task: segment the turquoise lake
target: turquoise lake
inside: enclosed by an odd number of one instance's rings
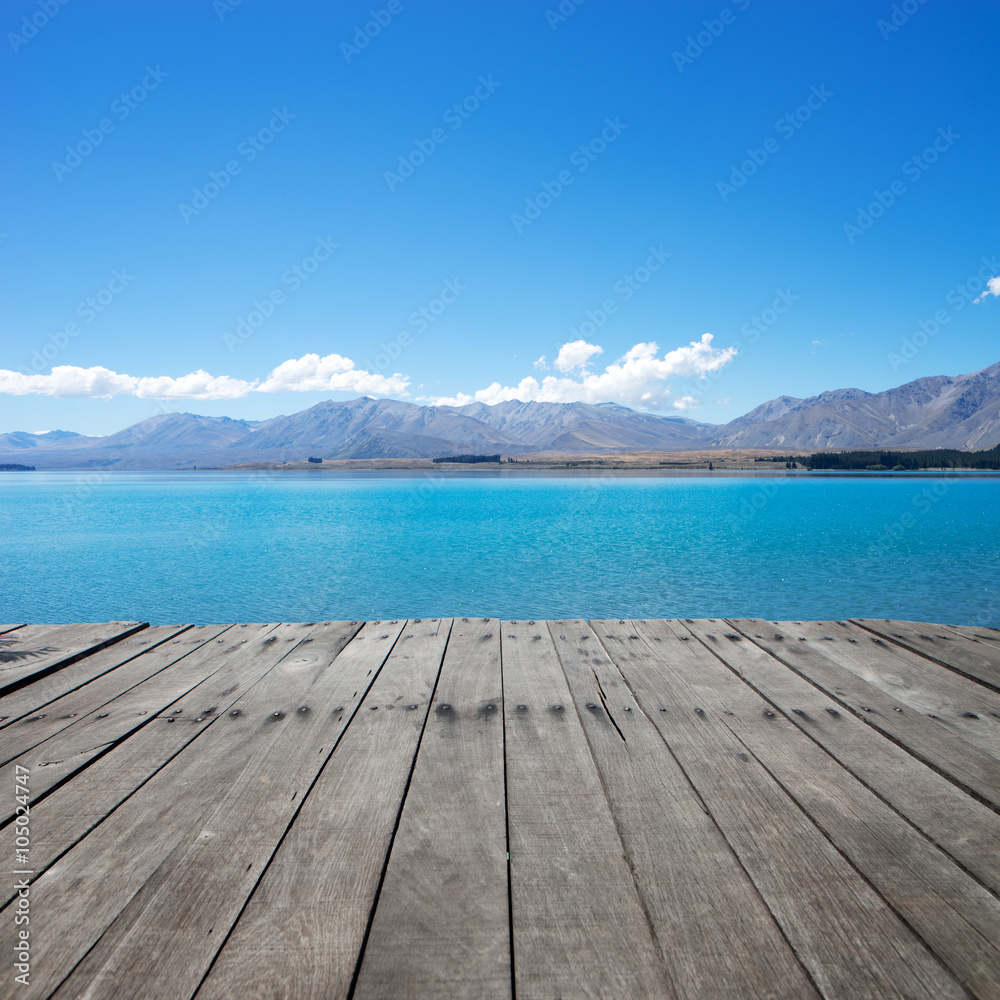
[[[93,473],[0,473],[0,531],[4,545],[0,577],[0,621],[53,623],[136,619],[154,624],[482,616],[509,618],[736,617],[811,619],[878,617],[1000,626],[1000,477],[971,475],[705,477],[445,476],[307,473]]]

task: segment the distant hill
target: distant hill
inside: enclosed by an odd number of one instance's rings
[[[718,447],[812,449],[885,448],[889,447],[983,449],[1000,444],[1000,362],[969,375],[927,377],[875,394],[858,389],[839,389],[802,400],[783,395],[716,429],[713,444]]]
[[[363,398],[345,401],[325,401],[297,413],[256,421],[175,413],[157,415],[109,436],[93,437],[59,430],[38,434],[15,432],[0,435],[0,463],[29,461],[39,469],[82,468],[161,469],[232,465],[250,462],[304,461],[307,456],[338,459],[435,458],[458,454],[493,454],[524,456],[539,452],[586,453],[637,451],[677,451],[731,448],[810,450],[865,448],[929,448],[982,449],[1000,445],[1000,363],[970,375],[928,377],[876,394],[852,388],[829,391],[805,400],[783,395],[724,425],[716,426],[680,417],[638,412],[618,404],[554,403],[509,401],[493,405],[423,406],[399,400]]]
[[[462,453],[496,453],[526,455],[540,451],[682,450],[705,446],[714,427],[686,419],[639,413],[615,404],[512,402],[495,406],[431,407],[396,400],[364,398],[346,401],[325,401],[297,413],[256,422],[183,413],[160,414],[107,437],[74,436],[45,442],[20,433],[0,436],[0,462],[9,454],[30,458],[40,469],[109,467],[126,469],[185,468],[256,462],[304,461],[307,456],[342,459],[402,458],[433,458]]]

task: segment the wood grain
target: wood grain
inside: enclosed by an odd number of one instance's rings
[[[0,731],[25,716],[40,712],[54,700],[89,683],[133,658],[142,656],[152,648],[194,628],[187,625],[175,626],[161,626],[146,628],[119,642],[86,656],[51,673],[47,674],[0,698]],[[219,632],[226,626],[217,626]],[[0,642],[0,654],[4,648]]]
[[[36,635],[24,629],[14,633],[0,644],[0,696],[13,691],[86,655],[91,654],[148,627],[146,622],[110,622],[90,625],[69,625],[46,630]]]
[[[598,765],[638,889],[665,960],[675,995],[700,1000],[756,998],[810,998],[818,995],[766,905],[653,724],[636,700],[601,641],[616,646],[622,632],[619,622],[550,622],[556,646],[591,748]],[[626,941],[621,958],[639,965]],[[637,996],[656,995],[650,988]],[[616,989],[598,995],[620,995]]]
[[[842,660],[850,669],[869,683],[921,713],[938,720],[945,728],[994,756],[1000,755],[1000,694],[909,649],[889,642],[852,623],[831,621],[794,624],[796,631],[812,640],[836,645],[846,654]]]
[[[922,941],[969,991],[980,997],[1000,997],[1000,901],[834,759],[720,662],[701,654],[705,672],[715,669],[715,697],[703,707],[714,709],[722,721]]]
[[[318,775],[396,641],[402,622],[371,624],[350,646],[354,653],[338,658],[352,636],[341,622],[317,627],[241,701],[241,711],[256,717],[257,728],[246,766],[220,790],[200,821],[190,828],[53,996],[100,998],[139,996],[150,1000],[194,993]]]
[[[227,626],[209,626],[185,629],[178,637],[179,627],[150,627],[125,640],[74,665],[84,665],[95,659],[120,661],[105,669],[92,680],[49,702],[40,709],[15,721],[0,731],[0,765],[7,763],[79,720],[94,714],[132,688],[221,634]],[[7,697],[15,699],[33,690],[33,683]]]
[[[995,892],[1000,893],[1000,856],[995,847],[1000,841],[1000,816],[932,769],[841,706],[837,701],[775,659],[724,620],[685,622],[685,627],[742,679],[864,783],[964,867]],[[751,635],[773,628],[768,622],[743,623]]]
[[[941,722],[915,710],[861,678],[852,666],[865,658],[865,652],[859,645],[811,640],[801,634],[795,623],[776,622],[761,630],[752,620],[731,619],[733,626],[788,667],[833,697],[841,709],[846,709],[966,790],[971,792],[994,809],[1000,808],[1000,761],[947,728]]]
[[[691,636],[684,640],[663,622],[630,622],[631,631],[612,653],[638,700],[676,756],[821,993],[859,1000],[965,997],[965,991],[831,843],[727,726],[725,712],[746,710],[729,704],[715,708],[718,661]]]
[[[188,727],[199,736],[56,862],[33,884],[32,917],[47,933],[38,935],[31,987],[19,994],[27,997],[48,996],[98,940],[185,835],[254,762],[255,737],[277,702],[299,692],[288,676],[271,675],[272,668],[308,637],[312,627],[281,625],[264,638],[249,642],[222,668],[228,675],[217,679],[242,696],[231,713],[202,715],[203,701],[193,702],[180,715],[157,717],[145,732],[153,739],[159,727]],[[6,945],[14,924],[0,915],[0,941]],[[87,771],[73,779],[72,788]]]
[[[200,645],[187,655],[92,711],[72,720],[61,730],[0,767],[0,777],[12,781],[16,768],[27,767],[32,771],[32,795],[36,801],[134,732],[147,725],[162,712],[172,707],[174,715],[182,715],[185,708],[175,703],[225,667],[232,658],[239,659],[245,647],[259,642],[280,644],[274,625],[231,627],[214,640]],[[0,808],[0,822],[6,823],[12,816],[13,803]],[[196,714],[211,715],[217,708],[210,702],[194,710]]]
[[[363,956],[354,994],[356,1000],[445,997],[452,999],[511,997],[511,960],[507,880],[502,685],[498,620],[457,619],[454,623]]]
[[[387,661],[308,797],[199,991],[199,1000],[228,1000],[232,997],[314,1000],[338,1000],[348,995],[387,858],[451,627],[448,619],[407,622]]]
[[[544,624],[504,623],[502,633],[511,886],[517,997],[546,998],[559,996],[637,998],[681,995],[670,984],[659,946],[653,935],[604,790],[605,781],[595,765],[549,630]]]
[[[926,632],[910,623],[890,620],[870,619],[850,619],[856,624],[891,642],[895,643],[929,658],[951,670],[959,673],[991,688],[995,691],[1000,691],[1000,649],[995,649],[992,643],[976,643],[947,629]]]

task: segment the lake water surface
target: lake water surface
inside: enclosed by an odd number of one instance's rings
[[[974,475],[922,476],[654,477],[578,476],[441,477],[314,473],[0,473],[0,621],[57,623],[114,619],[196,623],[496,615],[508,619],[583,617],[762,617],[778,619],[881,617],[1000,626],[1000,478]]]

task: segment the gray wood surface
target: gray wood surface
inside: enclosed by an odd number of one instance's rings
[[[123,640],[45,675],[6,695],[0,696],[0,739],[4,736],[2,730],[26,716],[41,713],[50,703],[87,684],[136,657],[140,657],[159,644],[171,640],[186,631],[192,630],[192,626],[157,626],[144,629]],[[217,626],[217,633],[227,626]]]
[[[976,643],[947,629],[925,631],[907,622],[877,619],[851,619],[851,621],[891,642],[896,643],[932,659],[944,666],[992,688],[1000,692],[1000,649],[996,649],[992,643]]]
[[[690,635],[685,641],[664,622],[630,622],[631,631],[613,655],[637,697],[685,771],[822,993],[859,1000],[964,997],[964,990],[853,867],[844,864],[844,858],[729,728],[725,711],[746,711],[717,696],[718,661]]]
[[[355,653],[342,662],[338,656],[354,635],[345,622],[317,626],[296,649],[277,664],[241,703],[248,715],[256,715],[257,729],[246,765],[217,795],[198,823],[191,827],[54,995],[60,997],[108,998],[140,995],[146,1000],[193,994],[289,826],[401,631],[402,623],[372,623],[352,645]]]
[[[188,629],[178,636],[178,627],[149,627],[134,636],[79,662],[84,665],[92,660],[117,659],[124,654],[125,660],[103,672],[93,680],[54,700],[0,730],[0,765],[7,763],[79,720],[102,711],[104,707],[135,686],[222,633],[227,626],[210,626]],[[8,696],[14,699],[31,691],[36,685],[31,684]]]
[[[67,782],[31,806],[37,819],[32,840],[32,865],[38,877],[57,859],[87,834],[215,721],[226,716],[235,703],[276,663],[288,653],[289,638],[282,636],[282,643],[243,642],[238,655],[228,659],[220,670],[178,703],[177,707],[165,712],[94,761]],[[301,636],[308,634],[301,627],[280,626],[278,631]],[[213,713],[203,713],[200,707],[206,700],[216,707]],[[11,897],[6,894],[0,898],[0,905],[5,905]],[[263,627],[260,633],[265,638],[273,628]]]
[[[387,661],[308,797],[199,991],[199,1000],[227,1000],[232,997],[315,1000],[347,997],[392,840],[451,627],[448,619],[407,622]]]
[[[830,643],[844,653],[840,660],[864,680],[917,711],[938,720],[941,725],[988,753],[997,756],[1000,752],[1000,694],[909,649],[886,641],[859,626],[846,622],[800,622],[793,627],[814,642],[822,642],[827,649]]]
[[[620,647],[622,627],[618,622],[550,622],[550,629],[608,797],[648,917],[662,951],[675,996],[696,1000],[771,998],[803,1000],[818,995],[770,912],[654,725],[633,696],[617,666],[601,644],[602,640],[615,650]],[[620,944],[620,958],[638,968],[639,961],[627,939]],[[596,945],[597,954],[619,953],[619,948]],[[651,986],[634,992],[638,996],[658,995]],[[594,995],[617,996],[624,994],[614,987]]]
[[[902,919],[966,988],[981,996],[1000,997],[1000,901],[848,771],[719,661],[702,654],[705,670],[715,669],[713,707],[725,724]]]
[[[503,623],[502,632],[511,890],[517,998],[685,996],[671,986],[610,809],[601,774],[597,770],[548,628],[544,623]]]
[[[453,624],[442,668],[393,845],[354,992],[355,1000],[448,997],[452,1000],[511,997],[511,957],[507,879],[502,690],[498,620],[456,619]]]
[[[1000,630],[991,627],[981,626],[949,625],[947,629],[974,640],[979,641],[988,641],[995,645],[1000,643]]]
[[[31,987],[22,996],[48,996],[88,952],[184,837],[252,764],[257,734],[274,710],[273,705],[303,690],[288,675],[274,676],[269,684],[261,684],[278,661],[291,654],[312,629],[301,625],[281,625],[263,638],[249,642],[214,676],[227,686],[213,693],[219,698],[233,686],[242,696],[227,714],[202,715],[203,699],[192,700],[179,715],[158,717],[147,732],[154,737],[158,726],[200,728],[199,736],[34,882],[31,918],[47,930],[38,936]],[[0,915],[0,942],[5,942],[13,926]],[[70,788],[88,774],[89,768],[73,779]]]
[[[0,652],[35,651],[0,662],[0,677],[33,662],[0,700],[0,771],[16,793],[15,762],[28,770],[31,906],[31,986],[0,976],[0,997],[181,1000],[368,998],[682,998],[686,1000],[1000,1000],[1000,692],[973,674],[1000,662],[996,630],[916,622],[613,621],[517,622],[446,620],[217,626],[27,625],[0,634]],[[0,883],[0,952],[14,954],[16,874]],[[15,796],[0,813],[11,858]]]
[[[119,641],[147,627],[145,622],[110,622],[90,625],[69,625],[46,630],[37,635],[30,634],[25,630],[20,630],[0,643],[0,695],[10,692],[81,657]]]
[[[996,893],[1000,893],[1000,816],[842,707],[832,697],[786,667],[736,630],[733,623],[720,620],[685,622],[685,627],[709,648],[739,676],[876,793]],[[769,622],[751,620],[741,623],[751,634],[774,628]]]
[[[865,652],[860,644],[815,641],[801,635],[801,630],[792,622],[768,623],[768,629],[758,629],[752,620],[732,619],[732,624],[762,648],[833,697],[841,708],[849,711],[958,784],[995,808],[1000,807],[1000,761],[945,727],[941,722],[913,709],[860,677],[851,666],[864,660]]]
[[[257,642],[280,644],[274,624],[257,626],[235,626],[214,639],[195,648],[193,652],[88,713],[70,721],[66,727],[0,767],[0,778],[12,781],[16,768],[29,767],[32,773],[32,793],[36,800],[107,751],[130,734],[148,724],[167,708],[181,709],[173,714],[183,714],[183,707],[174,704],[224,667],[231,658],[239,658],[244,648]],[[210,715],[217,709],[210,702],[194,711]],[[13,805],[0,805],[0,818],[5,822]]]

